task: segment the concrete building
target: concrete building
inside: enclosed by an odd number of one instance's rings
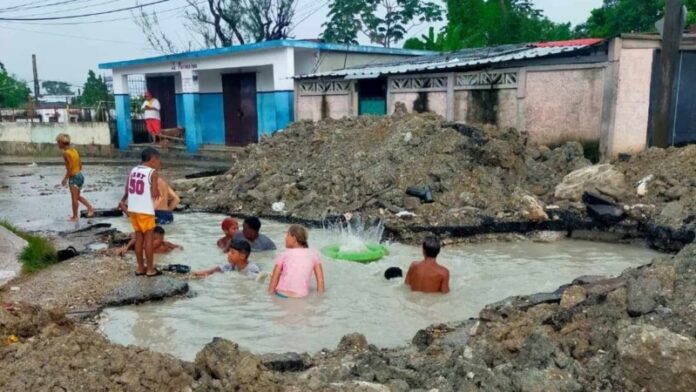
[[[299,40],[279,40],[215,49],[203,50],[163,56],[99,64],[100,69],[111,69],[113,74],[113,89],[115,94],[119,147],[125,149],[133,143],[128,75],[144,75],[148,88],[162,105],[161,115],[163,128],[184,127],[187,150],[193,154],[203,145],[241,146],[256,142],[261,135],[266,135],[285,128],[294,118],[294,76],[401,59],[433,53],[428,52],[365,46],[331,44]]]
[[[295,118],[315,120],[367,114],[380,115],[391,114],[399,101],[409,110],[435,112],[449,120],[477,124],[484,123],[516,128],[528,132],[531,143],[553,145],[568,141],[599,142],[603,156],[615,157],[622,153],[637,153],[650,145],[650,114],[656,98],[651,89],[658,71],[660,41],[657,35],[626,35],[609,41],[589,39],[471,49],[443,55],[433,55],[387,63],[300,75],[296,79]],[[696,110],[696,36],[690,35],[684,38],[678,76],[672,138],[673,144],[696,141],[696,122],[692,119]]]

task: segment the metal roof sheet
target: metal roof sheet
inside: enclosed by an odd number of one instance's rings
[[[581,50],[603,41],[591,40],[586,41],[576,44],[572,41],[550,45],[546,44],[536,45],[507,45],[488,48],[470,49],[443,55],[428,56],[388,63],[372,65],[367,65],[360,67],[295,76],[296,78],[335,77],[345,77],[353,79],[367,76],[397,74],[416,72],[446,70],[454,68],[462,68],[538,58]]]

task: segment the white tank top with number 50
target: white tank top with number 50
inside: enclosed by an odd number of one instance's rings
[[[143,165],[139,165],[131,170],[128,182],[128,212],[149,215],[155,215],[154,204],[151,193],[152,175],[154,169]]]

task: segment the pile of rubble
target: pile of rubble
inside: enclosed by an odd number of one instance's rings
[[[175,185],[182,194],[184,202],[195,209],[215,210],[236,213],[318,220],[350,211],[361,211],[390,222],[408,216],[410,225],[465,225],[479,222],[485,217],[507,217],[543,219],[543,204],[553,199],[555,187],[569,172],[590,165],[579,143],[569,143],[555,149],[528,147],[526,135],[513,129],[484,128],[480,129],[445,122],[441,117],[432,114],[408,115],[381,118],[365,117],[319,122],[300,122],[292,124],[288,130],[265,139],[258,145],[250,146],[232,170],[225,175],[200,179],[177,181]]]

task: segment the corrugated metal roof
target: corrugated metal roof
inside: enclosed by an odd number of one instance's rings
[[[446,70],[457,68],[475,67],[484,65],[538,58],[577,51],[602,42],[602,40],[587,40],[587,42],[580,42],[576,44],[572,41],[552,43],[547,43],[543,47],[536,44],[508,45],[487,48],[469,49],[443,55],[423,56],[417,58],[388,63],[367,65],[361,67],[295,76],[296,78],[335,77],[344,77],[352,79],[371,77],[376,77],[380,75],[399,74],[416,72]]]

